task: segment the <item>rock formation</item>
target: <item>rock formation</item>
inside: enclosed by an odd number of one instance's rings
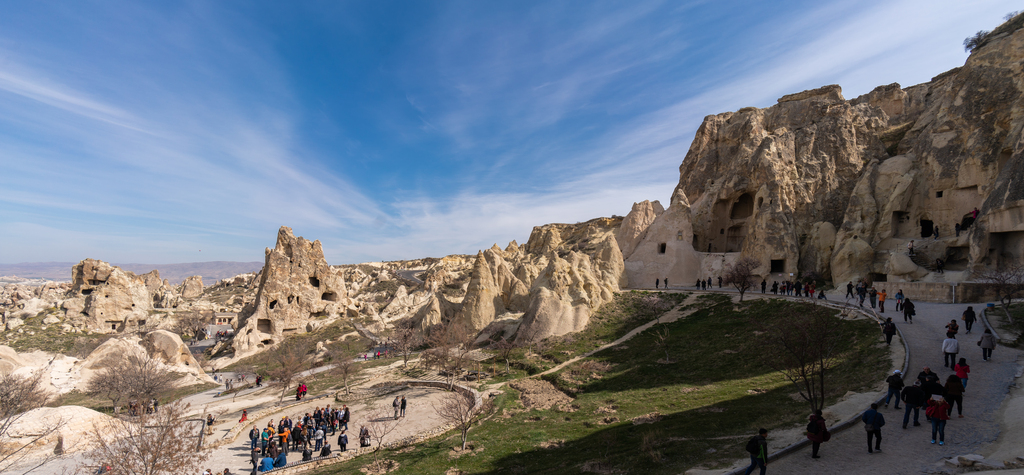
[[[238,316],[238,329],[233,343],[236,357],[252,353],[263,347],[278,343],[288,334],[303,333],[311,329],[310,322],[318,318],[335,317],[344,312],[347,305],[347,293],[342,273],[327,264],[319,241],[311,242],[301,237],[295,237],[290,228],[282,227],[279,231],[275,248],[266,250],[265,264],[261,274],[255,301],[248,304]]]
[[[680,178],[669,209],[659,214],[651,204],[637,203],[619,231],[631,286],[649,286],[659,277],[691,285],[694,276],[743,254],[763,263],[757,273],[787,280],[790,273],[843,282],[864,278],[874,280],[964,280],[977,271],[1024,259],[1024,114],[1022,61],[1024,57],[1024,29],[996,34],[970,56],[965,65],[935,77],[931,82],[904,89],[897,84],[879,87],[863,96],[847,101],[835,85],[784,96],[765,110],[751,107],[706,117],[680,167]],[[918,258],[898,257],[911,239],[917,240]],[[938,275],[928,268],[937,257],[945,260],[947,273]],[[963,229],[959,238],[953,228],[957,223]]]
[[[72,284],[67,299],[63,303],[66,318],[73,324],[95,332],[105,332],[120,331],[133,324],[144,324],[153,308],[152,301],[145,279],[132,273],[95,259],[85,259],[72,268]]]
[[[200,297],[202,294],[204,289],[202,277],[197,275],[193,276],[187,277],[181,285],[179,293],[182,298],[187,299],[194,299]]]

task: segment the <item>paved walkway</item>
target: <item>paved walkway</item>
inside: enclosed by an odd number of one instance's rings
[[[867,453],[866,433],[858,425],[837,434],[822,446],[819,459],[810,459],[810,447],[770,464],[770,471],[777,473],[813,473],[817,474],[854,473],[894,474],[942,472],[942,458],[979,452],[985,445],[994,442],[999,434],[999,421],[996,417],[1016,373],[1019,351],[1003,347],[996,348],[990,362],[982,361],[980,348],[975,344],[985,328],[979,321],[970,335],[965,335],[960,316],[969,304],[944,304],[916,302],[917,315],[912,324],[904,323],[901,315],[894,311],[895,302],[886,302],[893,306],[883,316],[893,317],[910,346],[910,373],[905,379],[912,381],[924,366],[928,366],[944,381],[953,372],[943,366],[941,343],[945,336],[945,325],[953,318],[961,324],[960,343],[962,352],[957,356],[966,358],[972,370],[964,400],[964,419],[954,417],[946,423],[946,446],[932,445],[929,425],[921,413],[921,426],[902,429],[903,404],[898,411],[892,405],[887,409],[881,409],[887,423],[883,429],[882,453]],[[985,304],[971,304],[978,310]],[[880,370],[879,381],[887,376]]]

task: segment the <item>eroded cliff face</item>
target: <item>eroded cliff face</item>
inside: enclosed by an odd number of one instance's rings
[[[75,327],[101,333],[121,331],[133,325],[145,323],[153,306],[153,300],[148,289],[146,279],[133,273],[99,260],[85,259],[72,268],[72,286],[62,304],[67,321]]]
[[[254,301],[247,304],[238,317],[238,329],[233,342],[236,357],[252,353],[267,346],[279,343],[289,334],[311,331],[316,320],[344,314],[348,300],[342,272],[332,268],[326,263],[320,241],[311,242],[301,237],[296,237],[288,227],[280,227],[275,248],[266,250],[266,261],[260,275],[259,287]]]
[[[615,291],[626,285],[622,255],[616,237],[621,219],[599,218],[585,223],[573,224],[552,224],[535,227],[528,242],[523,247],[513,242],[504,251],[496,246],[481,252],[476,256],[465,299],[457,319],[473,331],[485,330],[496,318],[506,315],[513,319],[521,318],[517,339],[533,340],[582,330],[588,322],[591,312],[612,299]]]
[[[631,286],[650,286],[658,276],[689,282],[695,255],[700,267],[726,253],[750,256],[762,263],[759,275],[817,275],[839,282],[866,278],[876,280],[965,280],[971,272],[1024,258],[1024,165],[1022,158],[1024,110],[1020,92],[1024,89],[1024,29],[991,40],[971,55],[964,66],[935,77],[931,82],[905,89],[896,84],[881,86],[861,97],[846,101],[837,85],[784,96],[766,109],[750,108],[706,117],[680,167],[680,178],[669,209],[658,215],[649,204],[637,203],[625,222],[646,223],[652,213],[657,216],[646,229],[633,224],[619,232],[640,239],[636,245],[623,247]],[[913,238],[919,255],[913,262],[897,257]],[[926,267],[938,257],[947,262],[945,275],[931,272]],[[972,209],[979,208],[979,221],[973,222]],[[953,228],[958,223],[963,230],[958,238]]]

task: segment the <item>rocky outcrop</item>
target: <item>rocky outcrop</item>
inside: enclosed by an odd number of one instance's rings
[[[649,227],[654,223],[655,219],[664,212],[664,208],[659,201],[652,201],[645,200],[641,202],[633,204],[631,211],[623,220],[617,233],[616,237],[624,258],[628,259],[645,236]]]
[[[696,280],[699,273],[700,259],[689,237],[693,235],[692,212],[686,197],[681,191],[677,191],[673,197],[668,210],[658,214],[643,232],[636,247],[625,260],[625,273],[628,279],[628,285],[633,288],[654,286],[656,280],[670,283],[675,286],[690,285]],[[633,210],[623,221],[624,228],[629,221],[635,222],[634,213],[649,216],[648,206],[634,204]]]
[[[161,363],[169,370],[182,375],[174,383],[179,386],[183,386],[214,382],[203,370],[178,335],[161,330],[148,333],[142,338],[137,337],[113,338],[106,341],[89,354],[76,369],[81,372],[81,379],[76,387],[83,388],[96,372],[116,364],[127,355],[136,354],[145,354]]]
[[[702,270],[732,254],[749,256],[761,263],[758,274],[816,276],[839,282],[855,280],[963,280],[980,270],[1024,259],[1024,71],[1024,28],[991,37],[962,66],[934,78],[931,82],[907,88],[892,83],[848,101],[836,85],[783,96],[776,105],[763,109],[751,107],[706,117],[680,166],[680,178],[669,209],[659,215],[642,202],[635,205],[619,233],[631,286],[651,286],[655,277],[692,284],[686,271],[695,261],[687,248],[682,257],[673,256],[674,249],[692,247]],[[903,253],[911,239],[939,242],[922,249],[921,262],[946,261],[946,274],[929,274],[926,268],[893,255]],[[690,220],[680,206],[673,224],[662,224],[681,201],[690,203]],[[640,239],[635,247],[624,242],[629,238]],[[953,230],[958,223],[963,230],[958,238]],[[658,216],[644,228],[652,213]]]
[[[327,264],[320,241],[311,242],[301,237],[295,237],[290,228],[282,227],[279,231],[275,248],[266,250],[265,264],[260,276],[259,286],[254,302],[248,304],[238,316],[238,328],[233,343],[236,357],[252,353],[264,347],[278,343],[288,334],[303,333],[313,328],[310,324],[313,319],[336,317],[344,312],[348,304],[346,288],[342,274]]]
[[[74,326],[87,329],[94,332],[112,332],[122,330],[132,323],[145,322],[153,308],[152,301],[145,279],[132,273],[95,259],[85,259],[72,268],[72,285],[67,298],[62,304],[67,321]]]
[[[188,277],[184,280],[180,287],[179,293],[182,299],[195,299],[201,296],[204,289],[202,277],[197,275]]]

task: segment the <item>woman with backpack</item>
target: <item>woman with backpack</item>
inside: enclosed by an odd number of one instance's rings
[[[831,437],[821,410],[815,410],[809,417],[809,422],[807,426],[807,437],[812,443],[812,458],[820,458],[818,454],[821,443],[829,441]]]

